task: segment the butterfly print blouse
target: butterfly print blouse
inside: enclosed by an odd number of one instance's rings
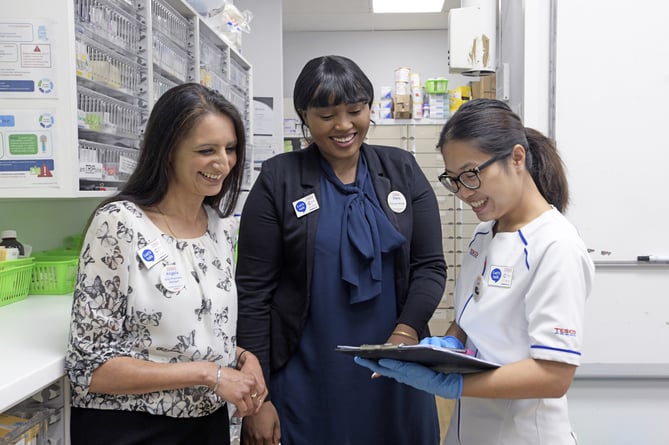
[[[200,386],[142,394],[118,395],[91,393],[89,387],[93,370],[114,357],[125,356],[154,362],[171,363],[205,360],[228,366],[234,366],[236,341],[237,299],[234,278],[234,250],[237,237],[237,218],[231,217],[222,219],[209,207],[205,206],[209,219],[207,232],[202,237],[191,239],[177,239],[160,231],[140,208],[127,201],[118,201],[106,205],[97,211],[84,240],[74,296],[66,368],[72,387],[72,405],[78,407],[140,411],[174,417],[198,417],[210,414],[225,403],[205,386]],[[140,257],[147,247],[160,256],[152,263],[143,261]]]

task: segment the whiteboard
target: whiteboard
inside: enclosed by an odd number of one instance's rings
[[[669,72],[669,2],[639,1],[620,6],[621,2],[606,0],[592,0],[585,2],[565,1],[557,2],[555,81],[555,139],[566,166],[572,202],[566,214],[576,226],[598,265],[592,295],[587,303],[582,366],[576,374],[587,377],[666,377],[669,373],[669,283],[669,267],[631,266],[618,268],[602,266],[602,262],[633,260],[639,255],[669,255]]]
[[[620,6],[622,2],[593,0],[585,2],[567,1],[557,2],[555,128],[557,145],[566,165],[572,200],[566,215],[574,222],[595,259],[631,260],[640,255],[669,255],[669,80],[669,2],[649,1],[626,2],[626,7]]]

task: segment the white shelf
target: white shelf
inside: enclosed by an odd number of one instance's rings
[[[72,299],[72,294],[66,295],[31,295],[19,302],[0,307],[0,347],[3,357],[0,369],[0,413],[59,379],[64,375],[64,359],[67,345]]]
[[[376,125],[444,125],[448,119],[378,119],[374,121]]]

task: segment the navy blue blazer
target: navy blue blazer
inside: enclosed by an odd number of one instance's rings
[[[320,185],[321,171],[318,148],[314,144],[303,150],[283,153],[266,160],[243,208],[240,226],[236,275],[239,301],[237,344],[259,357],[268,386],[270,372],[281,368],[297,348],[308,313],[316,232],[320,212],[316,210],[298,219],[292,202],[313,193],[320,203]],[[365,157],[376,194],[383,210],[395,228],[408,240],[395,254],[395,270],[398,322],[414,327],[421,337],[429,335],[427,324],[442,297],[446,279],[446,265],[443,254],[441,225],[438,206],[434,191],[411,153],[398,148],[363,144],[361,150]],[[391,191],[400,191],[406,199],[406,209],[400,213],[393,212],[386,199]]]

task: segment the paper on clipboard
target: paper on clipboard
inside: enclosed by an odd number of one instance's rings
[[[440,372],[447,373],[473,373],[498,368],[499,364],[481,359],[467,354],[462,350],[444,348],[432,345],[397,345],[386,344],[382,345],[370,345],[354,346],[340,345],[335,348],[336,351],[355,356],[377,360],[383,358],[388,358],[418,363]]]

